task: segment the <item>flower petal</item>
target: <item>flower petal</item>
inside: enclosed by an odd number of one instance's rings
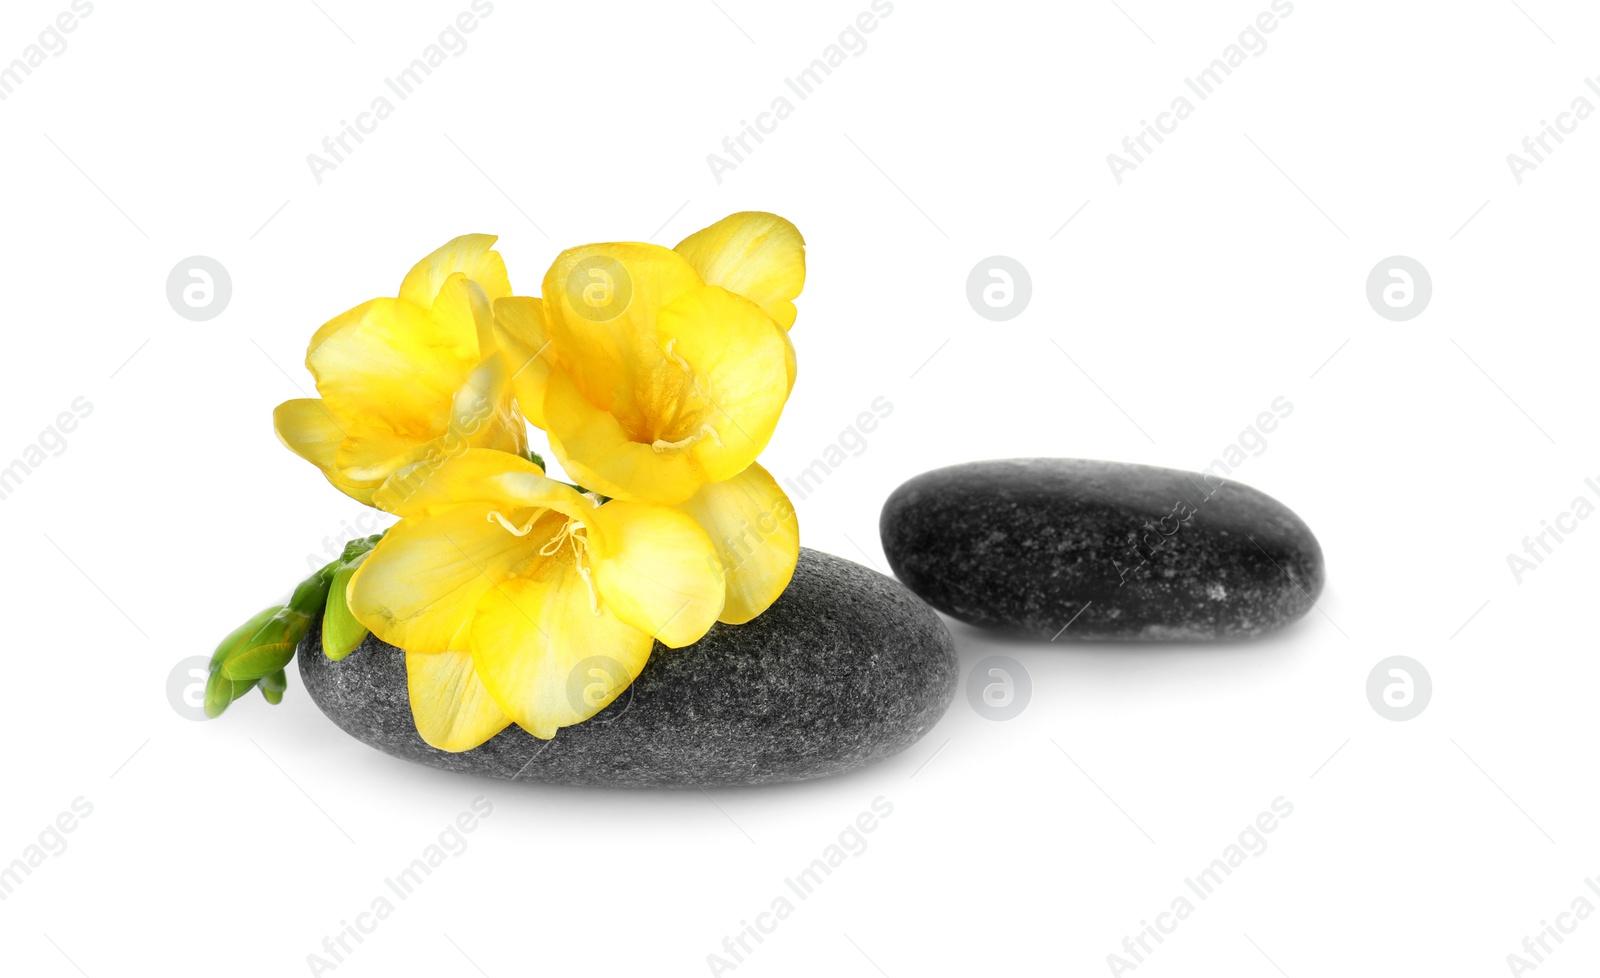
[[[791,394],[797,377],[797,363],[796,352],[789,335],[786,331],[783,335],[785,344],[785,357],[788,387]]]
[[[634,440],[615,415],[590,403],[564,371],[551,372],[545,399],[545,416],[550,446],[566,472],[582,486],[611,497],[669,504],[687,499],[707,479],[696,458],[688,451],[659,452],[650,444]]]
[[[577,569],[570,547],[527,566],[523,573],[482,596],[471,633],[473,660],[479,676],[502,709],[533,736],[548,740],[559,729],[588,719],[617,697],[642,670],[654,644],[649,635],[622,622],[602,606],[598,614],[592,608],[590,590]]]
[[[760,464],[754,464],[733,479],[705,485],[695,496],[677,507],[694,518],[709,535],[725,570],[726,604],[717,620],[730,624],[744,624],[764,612],[786,589],[795,571],[799,550],[799,521],[792,503],[772,476]]]
[[[512,723],[511,719],[498,705],[476,674],[471,653],[464,651],[449,651],[434,654],[406,652],[409,700],[418,733],[427,744],[440,750],[458,752],[472,749],[488,741]]]
[[[405,277],[399,291],[400,298],[424,309],[432,308],[436,298],[448,278],[455,273],[462,273],[481,288],[491,302],[512,294],[505,265],[500,255],[491,249],[497,239],[494,235],[470,234],[454,238],[416,264]]]
[[[554,535],[566,521],[564,515],[514,511],[490,502],[469,502],[434,515],[410,516],[390,528],[355,574],[349,587],[349,605],[354,616],[382,640],[411,652],[432,653],[466,649],[474,612],[480,599],[529,557],[530,547]],[[523,538],[509,533],[489,514],[497,510],[509,521],[541,517]]]
[[[721,481],[739,474],[753,462],[771,439],[788,396],[789,350],[786,334],[752,303],[721,288],[708,287],[686,295],[661,310],[659,321],[661,343],[692,370],[693,401],[703,407],[700,430],[710,436],[695,439],[690,450],[709,481]],[[673,432],[667,438],[681,438],[684,432]]]
[[[444,437],[474,448],[488,448],[522,457],[526,456],[528,446],[526,424],[522,416],[514,410],[510,377],[505,366],[505,357],[495,349],[489,357],[472,371],[463,385],[453,394],[449,424]]]
[[[336,456],[335,468],[344,477],[355,482],[379,485],[395,470],[405,464],[418,447],[414,438],[394,432],[385,425],[357,422],[352,425]]]
[[[280,441],[294,453],[316,465],[334,487],[365,504],[371,505],[373,493],[382,481],[365,481],[352,478],[338,469],[337,458],[346,434],[323,400],[315,398],[293,399],[281,404],[274,410],[274,427]]]
[[[718,287],[705,287],[687,292],[659,311],[657,345],[635,358],[641,364],[630,377],[634,385],[607,408],[594,402],[565,370],[555,369],[547,380],[544,411],[551,444],[566,471],[586,487],[616,498],[671,504],[684,501],[704,483],[730,478],[748,467],[767,444],[779,420],[792,380],[792,349],[786,334],[752,303]]]
[[[493,331],[497,346],[502,352],[520,410],[531,424],[542,429],[546,426],[543,410],[545,390],[552,363],[550,344],[544,322],[543,302],[538,298],[510,297],[495,302]]]
[[[448,277],[441,287],[430,311],[437,320],[448,321],[450,330],[472,329],[477,339],[477,358],[483,359],[496,350],[492,328],[493,317],[492,304],[481,287],[459,272]]]
[[[593,578],[602,605],[623,621],[653,636],[670,648],[680,648],[699,640],[717,619],[724,605],[723,569],[705,531],[690,515],[665,506],[614,500],[597,508],[590,520],[588,538]]]
[[[301,398],[282,402],[274,411],[274,428],[281,442],[293,452],[326,472],[334,466],[337,452],[346,435],[344,429],[320,398]]]
[[[344,425],[363,422],[422,439],[435,437],[447,427],[451,399],[478,364],[476,333],[472,322],[436,317],[417,305],[394,299],[376,299],[355,308],[330,322],[339,324],[308,352],[306,362],[329,409]]]
[[[656,340],[657,320],[660,309],[685,294],[704,287],[688,261],[669,249],[641,243],[606,243],[562,251],[543,279],[543,306],[547,338],[552,341],[555,360],[573,376],[580,390],[596,407],[616,413],[627,427],[636,432],[645,428],[647,420],[637,414],[625,393],[638,385],[640,371],[651,372],[661,360]]]
[[[686,258],[706,284],[720,286],[757,304],[786,331],[793,325],[797,314],[793,302],[803,289],[805,278],[804,241],[798,229],[788,220],[770,213],[744,212],[731,215],[681,241],[674,250]]]
[[[526,458],[488,449],[469,449],[457,455],[426,460],[396,473],[374,496],[377,507],[404,517],[435,515],[467,503],[491,503],[509,518],[512,510],[531,508],[552,509],[574,519],[586,520],[594,505],[571,487],[545,477],[540,467]]]
[[[387,427],[359,422],[352,424],[335,458],[335,467],[343,478],[361,484],[381,485],[392,473],[429,459],[438,462],[480,446],[522,458],[527,450],[525,421],[512,410],[510,389],[499,352],[476,368],[452,398],[448,426],[441,436],[421,442],[409,435],[394,432]]]

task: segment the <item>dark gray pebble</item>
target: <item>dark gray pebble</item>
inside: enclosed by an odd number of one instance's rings
[[[884,505],[880,525],[883,546],[895,575],[933,607],[974,626],[1050,640],[1202,641],[1253,637],[1281,627],[1309,612],[1325,581],[1321,548],[1307,525],[1287,507],[1256,489],[1212,475],[1133,464],[1071,459],[1018,459],[964,464],[925,473],[900,486]]]
[[[946,625],[900,583],[838,557],[803,549],[792,584],[769,610],[745,626],[716,625],[698,644],[674,651],[658,644],[633,686],[598,715],[543,742],[512,726],[479,748],[455,754],[436,750],[420,740],[410,715],[403,652],[373,637],[339,663],[321,653],[320,629],[313,629],[298,650],[300,674],[318,708],[354,738],[394,756],[461,773],[518,780],[580,785],[677,787],[751,785],[801,781],[845,772],[905,750],[931,729],[951,702],[957,683],[957,659]]]

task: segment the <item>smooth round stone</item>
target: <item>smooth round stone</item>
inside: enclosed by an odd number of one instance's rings
[[[1324,565],[1320,546],[1307,525],[1287,507],[1256,489],[1210,475],[1142,465],[1073,459],[1020,459],[971,463],[925,473],[898,487],[883,507],[880,528],[883,546],[895,574],[914,592],[941,611],[975,626],[1051,640],[1198,641],[1252,637],[1277,629],[1307,613],[1324,586]]]
[[[560,730],[553,740],[542,742],[513,725],[479,748],[455,754],[434,749],[420,740],[411,717],[403,652],[371,636],[345,659],[334,663],[321,652],[320,628],[313,629],[297,651],[301,677],[318,707],[348,734],[388,754],[451,771],[513,780],[585,785],[686,787],[766,784],[806,780],[845,772],[904,751],[939,720],[955,693],[958,668],[952,640],[942,620],[898,582],[838,557],[802,548],[794,579],[779,600],[757,619],[740,626],[715,625],[699,643],[676,651],[658,644],[630,689],[589,721]]]

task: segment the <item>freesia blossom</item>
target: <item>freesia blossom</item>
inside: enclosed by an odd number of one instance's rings
[[[551,739],[559,728],[583,721],[612,701],[642,670],[655,641],[676,649],[700,640],[724,608],[724,585],[716,552],[700,524],[679,509],[645,502],[614,500],[604,502],[546,477],[537,464],[510,453],[475,448],[432,467],[414,484],[403,471],[373,495],[375,504],[402,517],[373,549],[348,584],[348,606],[358,620],[384,641],[406,650],[412,712],[422,739],[441,750],[462,751],[481,744],[513,722],[537,737]]]
[[[616,499],[669,505],[695,518],[713,541],[726,575],[727,601],[720,620],[742,624],[766,609],[786,587],[798,557],[798,527],[793,507],[774,479],[755,460],[772,436],[795,379],[795,355],[788,334],[805,276],[804,242],[795,226],[777,215],[750,212],[733,215],[684,239],[675,249],[640,243],[595,244],[563,251],[543,278],[543,297],[510,297],[495,302],[495,336],[507,358],[519,406],[530,421],[547,432],[552,450],[566,472],[585,487]]]
[[[512,293],[505,267],[490,235],[465,235],[449,242],[414,266],[403,280],[397,298],[376,298],[335,317],[314,333],[305,359],[321,397],[288,400],[274,411],[275,429],[285,446],[317,466],[336,488],[370,505],[375,491],[393,472],[426,459],[437,461],[479,446],[523,455],[527,449],[525,423],[513,408],[509,377],[492,335],[492,303]]]

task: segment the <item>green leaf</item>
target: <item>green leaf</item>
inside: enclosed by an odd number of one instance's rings
[[[347,593],[350,580],[366,557],[369,550],[344,563],[334,574],[331,583],[323,620],[322,640],[324,653],[330,660],[337,661],[342,660],[364,641],[370,631],[355,618],[348,605]]]

